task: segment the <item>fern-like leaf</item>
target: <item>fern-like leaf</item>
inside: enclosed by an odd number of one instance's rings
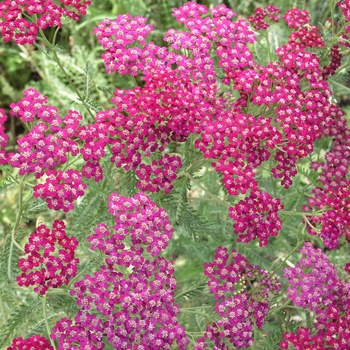
[[[11,338],[15,332],[22,328],[22,325],[27,322],[27,320],[36,314],[40,314],[39,308],[40,309],[43,302],[39,299],[36,300],[30,299],[24,302],[9,318],[6,324],[0,331],[0,349],[2,349],[10,342]]]
[[[178,300],[186,300],[186,301],[193,298],[199,294],[203,292],[204,289],[207,285],[207,281],[206,279],[202,279],[197,283],[189,288],[185,290],[181,291],[175,295],[175,299]]]
[[[297,165],[296,167],[299,174],[304,175],[308,180],[310,182],[315,186],[318,187],[322,187],[322,184],[318,181],[319,175],[316,171]]]
[[[79,311],[79,309],[77,306],[75,301],[70,295],[61,293],[63,294],[48,294],[47,299],[47,301],[50,307],[57,312],[64,312],[69,315],[73,315]]]

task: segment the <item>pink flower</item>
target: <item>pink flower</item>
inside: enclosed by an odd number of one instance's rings
[[[50,288],[57,288],[69,282],[69,279],[75,276],[77,271],[77,265],[80,261],[73,256],[78,243],[75,237],[67,237],[65,230],[65,225],[62,221],[54,220],[52,232],[44,225],[38,226],[35,232],[30,235],[29,240],[25,247],[25,252],[29,255],[20,259],[18,265],[22,269],[22,274],[17,277],[17,281],[20,286],[26,286],[35,285],[34,291],[42,295]]]
[[[284,18],[287,24],[290,28],[292,28],[296,29],[307,23],[311,20],[309,14],[306,10],[301,10],[297,8],[292,8],[294,9],[287,10],[284,16]]]
[[[52,347],[47,339],[39,335],[35,335],[28,338],[24,339],[20,337],[13,339],[11,346],[6,349],[9,350],[22,350],[26,349],[45,350],[53,350],[54,348]]]
[[[69,8],[62,7],[56,4],[51,0],[40,0],[20,1],[6,0],[1,2],[0,7],[0,32],[5,42],[13,40],[18,44],[33,44],[36,40],[39,29],[45,29],[51,27],[62,26],[61,19],[64,16],[70,17],[74,20],[79,20],[79,14],[85,14],[86,12],[87,6],[91,4],[91,0],[60,0],[60,2]],[[25,13],[31,17],[30,19],[22,18],[22,13]]]
[[[274,278],[270,278],[268,272],[254,265],[250,265],[245,257],[239,254],[234,249],[230,255],[227,248],[221,247],[217,248],[213,262],[204,264],[204,272],[208,279],[208,284],[210,291],[214,296],[216,300],[215,311],[221,317],[218,321],[207,327],[203,337],[198,338],[195,346],[195,350],[208,349],[207,342],[213,342],[219,349],[230,349],[225,344],[229,343],[234,345],[238,349],[249,347],[253,344],[253,322],[260,329],[264,326],[269,309],[269,297],[270,293],[278,293],[281,287],[280,283]],[[245,287],[252,284],[253,280],[255,285],[252,291]]]
[[[82,183],[82,175],[76,170],[69,169],[63,172],[62,170],[54,171],[46,171],[47,178],[43,184],[39,184],[34,187],[34,195],[36,198],[41,197],[45,200],[49,208],[57,211],[62,209],[64,212],[68,212],[74,208],[73,202],[78,198],[84,195],[84,192],[88,185]]]

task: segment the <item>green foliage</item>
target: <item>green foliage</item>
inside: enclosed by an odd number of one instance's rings
[[[35,316],[41,313],[40,308],[41,310],[42,303],[40,299],[35,300],[26,298],[23,301],[22,305],[12,313],[7,322],[0,330],[0,348],[2,348],[6,345],[10,343],[10,341],[15,334],[21,335],[23,337],[25,336],[26,332],[24,327],[28,321],[36,318]]]

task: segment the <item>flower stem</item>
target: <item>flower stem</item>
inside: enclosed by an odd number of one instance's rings
[[[1,291],[0,293],[0,309],[1,317],[3,321],[2,320],[1,324],[5,324],[7,320],[7,316],[4,303],[3,301]]]
[[[2,171],[6,172],[9,177],[18,184],[19,184],[19,181],[7,170],[5,166],[1,166]]]
[[[54,340],[50,338],[51,330],[48,323],[47,312],[47,307],[46,309],[47,303],[47,297],[46,293],[43,297],[42,302],[43,310],[43,314],[46,330],[51,344],[54,349],[55,350],[56,350],[56,346]]]
[[[17,214],[15,223],[11,233],[11,240],[9,252],[8,261],[7,272],[9,281],[12,281],[12,275],[11,271],[13,251],[15,245],[19,250],[20,250],[24,252],[24,249],[17,243],[15,239],[15,235],[18,229],[22,215],[23,211],[23,191],[25,178],[25,174],[21,179],[19,183],[19,202]]]

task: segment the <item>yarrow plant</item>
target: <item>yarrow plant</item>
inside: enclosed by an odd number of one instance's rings
[[[78,243],[75,237],[69,237],[66,235],[64,222],[55,219],[53,226],[52,232],[44,225],[40,225],[29,237],[29,241],[24,248],[28,256],[19,260],[18,265],[23,273],[17,277],[18,286],[25,286],[36,285],[34,291],[44,295],[49,288],[57,288],[64,284],[68,284],[70,278],[76,275],[79,259],[75,258],[74,253],[77,247]],[[57,249],[56,244],[61,248]],[[58,254],[56,256],[52,253]]]
[[[7,0],[0,3],[0,33],[5,47],[26,56],[35,77],[20,92],[9,95],[0,110],[0,270],[0,349],[130,349],[134,350],[189,349],[350,349],[350,258],[347,247],[350,242],[350,132],[346,104],[343,111],[338,103],[347,87],[342,85],[348,72],[350,3],[330,1],[322,20],[314,20],[311,9],[264,4],[244,16],[223,4],[206,6],[189,0],[178,7],[166,18],[167,28],[157,22],[160,2],[150,1],[131,14],[120,13],[122,5],[107,9],[109,4],[84,0],[16,1]],[[0,74],[4,87],[0,94],[8,94],[10,83]]]

